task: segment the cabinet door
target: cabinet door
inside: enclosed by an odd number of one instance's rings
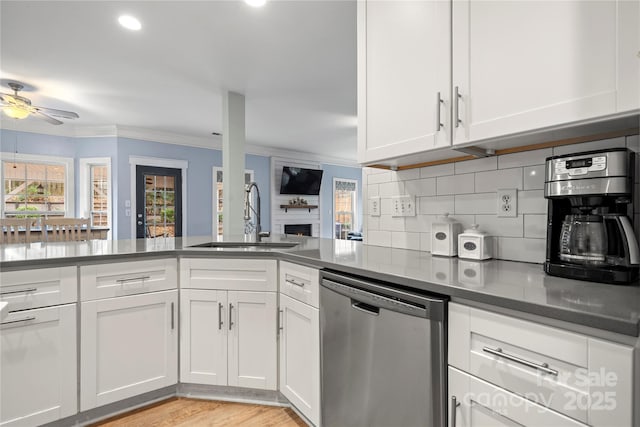
[[[77,386],[76,303],[67,305],[9,313],[0,326],[1,353],[0,376],[0,424],[4,426],[36,426],[75,414],[77,410]]]
[[[228,319],[227,292],[211,290],[181,289],[180,314],[181,335],[180,340],[180,381],[184,383],[193,383],[215,385],[227,385],[227,337]]]
[[[81,410],[86,410],[177,383],[178,322],[177,313],[177,290],[151,293],[83,302],[81,312]]]
[[[269,292],[228,291],[228,385],[261,389],[276,390],[277,386],[277,351],[276,318],[277,308],[276,293]]]
[[[640,60],[637,58],[640,51],[640,2],[636,1],[620,0],[618,4],[618,71],[619,79],[618,102],[618,111],[627,111],[640,108]]]
[[[617,6],[615,1],[559,1],[555,0],[531,1],[484,1],[454,0],[453,5],[453,85],[460,93],[458,115],[461,122],[454,130],[454,143],[479,140],[616,113],[617,83],[616,57],[617,47]],[[454,99],[454,117],[456,111]]]
[[[410,154],[448,145],[448,119],[450,83],[450,1],[380,1],[358,1],[358,162],[365,163]],[[439,102],[437,96],[438,92],[443,102]]]
[[[283,395],[315,425],[319,425],[320,386],[319,377],[320,368],[319,329],[319,310],[308,305],[281,294],[280,299],[280,390]]]

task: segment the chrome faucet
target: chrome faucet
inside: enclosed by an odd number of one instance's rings
[[[250,184],[245,185],[245,196],[244,219],[248,221],[251,219],[251,212],[252,210],[256,217],[255,236],[255,241],[260,242],[263,237],[269,237],[270,233],[261,231],[261,216],[260,212],[261,202],[259,188],[255,182],[251,182]],[[254,187],[256,190],[257,197],[256,210],[251,205],[251,191]]]

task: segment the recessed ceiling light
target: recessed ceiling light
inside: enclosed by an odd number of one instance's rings
[[[128,15],[123,15],[118,18],[118,22],[124,27],[130,30],[137,31],[141,29],[141,25],[140,21],[136,18],[132,16]]]
[[[249,5],[255,7],[260,7],[265,5],[266,1],[267,0],[243,0]]]

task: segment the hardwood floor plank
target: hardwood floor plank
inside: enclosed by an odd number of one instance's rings
[[[230,426],[257,427],[305,427],[308,425],[289,408],[231,402],[213,401],[188,398],[180,398],[174,397],[158,403],[145,407],[96,423],[91,427],[207,427]]]

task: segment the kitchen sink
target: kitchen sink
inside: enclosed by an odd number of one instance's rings
[[[288,248],[292,248],[298,245],[298,243],[284,242],[208,242],[190,246],[189,247],[195,248],[262,248],[266,249],[271,248],[278,248],[283,249]]]

